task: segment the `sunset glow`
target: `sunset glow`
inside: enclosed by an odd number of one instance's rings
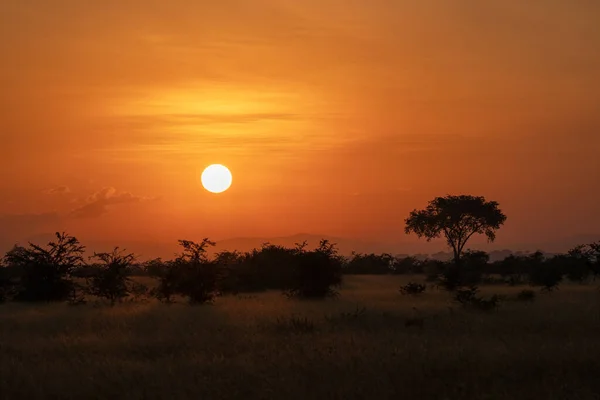
[[[558,242],[567,237],[598,232],[600,192],[591,182],[600,181],[600,114],[598,110],[600,87],[600,1],[523,2],[518,0],[464,1],[218,0],[91,2],[30,0],[0,1],[0,38],[2,91],[0,95],[0,248],[63,229],[86,241],[174,243],[181,237],[265,237],[292,235],[303,232],[397,245],[415,250],[420,241],[403,234],[401,224],[407,213],[437,195],[468,192],[498,201],[510,218],[493,246],[502,248],[524,243]],[[199,185],[200,174],[212,161],[227,165],[237,177],[225,196],[213,196]]]

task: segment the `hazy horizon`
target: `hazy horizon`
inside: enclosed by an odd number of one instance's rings
[[[557,243],[569,237],[600,234],[600,189],[592,183],[600,181],[600,111],[600,2],[551,0],[540,3],[511,1],[389,1],[353,2],[337,0],[175,1],[169,3],[137,0],[99,2],[6,0],[0,6],[1,93],[0,98],[0,244],[63,230],[85,241],[173,243],[182,238],[282,237],[307,232],[377,243],[436,247],[403,234],[403,221],[413,209],[422,208],[435,196],[470,194],[497,201],[508,219],[498,234],[494,249],[530,243]],[[200,172],[212,162],[227,165],[233,174],[233,186],[221,195],[209,193],[200,185]]]

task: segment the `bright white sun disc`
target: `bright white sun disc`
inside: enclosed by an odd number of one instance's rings
[[[201,181],[204,188],[208,191],[214,193],[221,193],[227,190],[231,186],[232,182],[232,175],[228,168],[223,165],[219,164],[214,164],[207,167],[203,172],[201,176]]]

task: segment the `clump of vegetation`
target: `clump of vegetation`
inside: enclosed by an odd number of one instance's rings
[[[89,259],[98,259],[101,263],[97,271],[88,281],[88,290],[90,294],[110,301],[111,306],[129,296],[133,289],[133,282],[129,277],[129,269],[135,260],[135,256],[130,253],[125,253],[123,249],[121,252],[117,246],[112,252],[95,253]]]
[[[177,295],[183,297],[191,304],[202,304],[212,302],[219,293],[219,284],[222,274],[218,265],[214,260],[210,260],[207,255],[207,247],[216,245],[206,237],[202,242],[198,243],[188,240],[179,240],[179,244],[183,249],[176,259],[165,263],[159,258],[146,263],[145,268],[151,276],[158,280],[158,284],[150,293],[159,300],[166,303],[172,303]]]
[[[3,303],[12,300],[16,292],[16,288],[14,280],[11,274],[11,269],[5,268],[0,267],[0,303]]]
[[[16,246],[5,255],[4,262],[18,277],[15,292],[15,300],[20,301],[34,302],[41,301],[47,302],[58,301],[67,301],[74,288],[72,273],[77,267],[83,264],[83,254],[85,249],[76,238],[64,233],[57,233],[55,241],[49,242],[46,248],[30,243],[28,247]]]
[[[455,291],[453,299],[460,304],[464,306],[471,304],[476,297],[476,296],[479,291],[477,287],[470,287],[468,288],[461,288]]]
[[[464,252],[465,245],[474,234],[484,234],[490,243],[495,240],[496,232],[506,221],[506,217],[498,207],[498,203],[494,201],[487,201],[481,196],[477,197],[466,195],[454,196],[450,195],[445,197],[437,197],[430,201],[426,208],[422,210],[413,210],[405,221],[405,234],[415,233],[419,238],[424,237],[428,242],[443,235],[453,252],[453,263],[444,268],[441,284],[447,289],[453,291],[462,286],[477,284],[481,278],[480,268],[484,258],[486,264],[489,259],[483,252]]]
[[[290,297],[310,299],[316,299],[336,296],[337,292],[334,288],[340,286],[342,279],[342,260],[335,246],[327,240],[322,240],[318,248],[312,251],[305,251],[306,242],[300,245],[296,248],[295,262],[293,266],[292,278],[289,283],[289,287],[284,293]]]
[[[497,309],[500,304],[501,297],[497,295],[493,295],[489,298],[478,296],[479,291],[477,287],[472,286],[470,287],[457,289],[454,295],[454,300],[466,308],[471,308],[483,311],[491,311]]]
[[[545,261],[541,252],[537,252],[531,258],[531,262],[529,276],[529,282],[531,286],[541,286],[543,291],[550,292],[558,289],[559,283],[563,280],[564,272],[559,259],[555,258]]]
[[[394,272],[395,260],[393,256],[386,253],[379,255],[373,253],[369,254],[365,254],[353,252],[349,260],[344,266],[344,273],[355,274],[389,274]]]
[[[179,257],[175,260],[172,266],[175,278],[174,286],[177,293],[187,298],[190,304],[201,304],[212,302],[218,293],[218,285],[220,276],[220,272],[217,264],[213,261],[209,260],[206,254],[208,246],[213,246],[216,244],[205,237],[201,243],[197,243],[189,240],[180,240],[179,244],[183,247],[183,251]]]
[[[158,280],[157,285],[150,291],[150,295],[165,303],[170,304],[174,301],[174,297],[178,292],[178,283],[180,280],[179,272],[172,262],[163,262],[160,258],[149,261],[146,265],[146,272],[152,277]]]
[[[525,289],[524,289],[517,294],[516,299],[518,301],[527,302],[531,302],[535,300],[536,294],[533,290]]]
[[[483,311],[491,311],[495,310],[499,307],[501,298],[497,295],[493,295],[489,298],[476,297],[471,301],[470,305],[476,309]]]
[[[412,282],[409,282],[409,283],[405,285],[400,288],[400,293],[403,295],[414,295],[412,296],[418,295],[424,293],[426,289],[425,285]]]
[[[277,317],[275,324],[276,330],[286,333],[297,334],[303,334],[312,333],[316,331],[316,326],[314,322],[306,317],[301,317],[294,315],[287,317]]]

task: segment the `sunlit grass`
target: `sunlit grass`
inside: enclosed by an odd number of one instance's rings
[[[165,305],[156,302],[126,303],[112,307],[90,304],[81,306],[8,304],[0,306],[0,398],[125,399],[217,399],[221,398],[282,399],[424,398],[437,399],[594,399],[600,388],[596,375],[600,353],[600,295],[595,286],[563,285],[557,293],[539,295],[533,303],[506,301],[497,312],[487,313],[461,310],[446,292],[429,290],[420,297],[403,296],[397,291],[402,284],[420,278],[366,277],[349,277],[338,300],[316,301],[293,301],[277,293],[220,297],[212,306]],[[524,287],[489,286],[482,289],[483,294],[495,293],[513,297]],[[405,320],[417,316],[424,319],[423,328],[405,326]]]

